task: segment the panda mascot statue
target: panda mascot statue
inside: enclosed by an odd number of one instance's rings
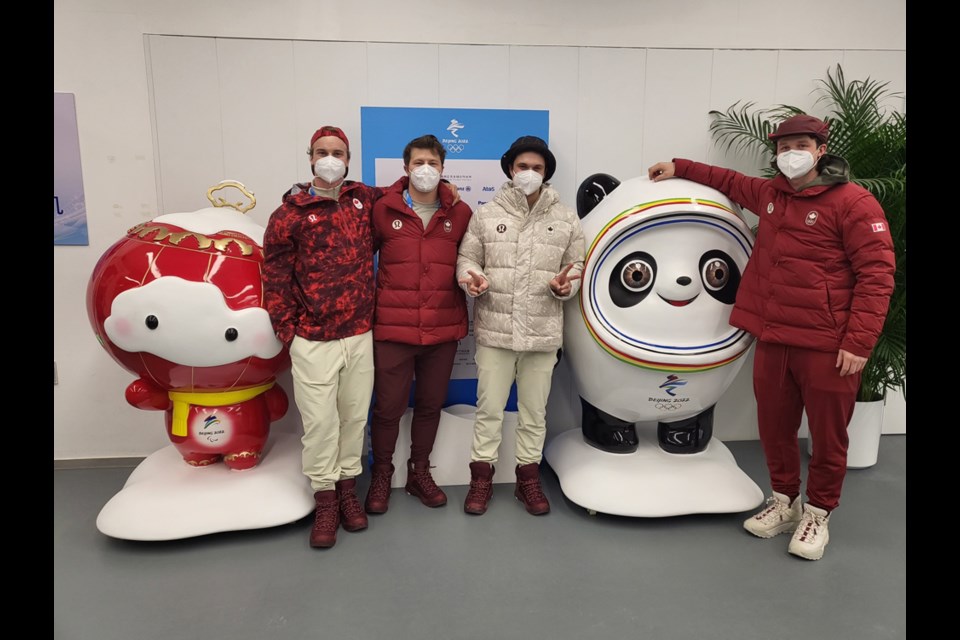
[[[680,178],[653,183],[644,175],[621,182],[608,174],[593,174],[582,183],[577,193],[577,207],[587,244],[580,294],[566,303],[563,350],[582,408],[581,427],[553,437],[544,454],[557,475],[565,496],[589,511],[632,516],[667,516],[695,513],[746,511],[763,501],[761,489],[741,471],[724,443],[712,438],[715,405],[739,372],[754,338],[728,323],[740,280],[755,240],[737,205],[714,189]]]

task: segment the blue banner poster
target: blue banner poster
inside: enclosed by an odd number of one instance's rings
[[[74,94],[54,92],[54,245],[89,245],[88,236],[75,103]]]
[[[519,136],[535,135],[549,143],[549,111],[542,110],[439,108],[361,107],[362,153],[362,179],[369,184],[388,186],[404,175],[402,154],[406,144],[412,139],[429,134],[436,136],[446,148],[443,178],[457,185],[461,199],[474,210],[491,199],[500,186],[508,180],[500,165],[500,158]],[[476,404],[476,369],[474,354],[472,299],[468,298],[470,333],[460,343],[454,366],[446,404]],[[508,410],[515,410],[515,387],[507,404]]]
[[[365,182],[387,187],[404,174],[402,156],[403,149],[410,140],[431,133],[440,140],[447,152],[443,177],[458,186],[462,199],[474,210],[489,199],[507,179],[500,166],[500,158],[516,138],[525,135],[536,135],[549,143],[549,112],[544,110],[361,107],[362,151],[362,171]]]

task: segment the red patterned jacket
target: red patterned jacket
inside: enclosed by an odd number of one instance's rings
[[[404,200],[402,191],[408,187],[408,178],[402,177],[374,207],[373,216],[374,249],[379,249],[374,339],[417,345],[430,345],[459,340],[468,334],[468,318],[464,292],[455,279],[459,242],[466,231],[472,212],[469,206],[461,200],[453,205],[453,193],[443,185],[439,188],[440,206],[425,231],[421,219]]]
[[[326,341],[358,335],[371,330],[374,310],[373,249],[370,223],[374,202],[383,195],[384,189],[353,181],[344,181],[338,200],[311,195],[309,183],[295,184],[283,197],[283,204],[271,214],[264,238],[264,302],[278,338],[288,347],[295,335],[313,341]]]
[[[860,357],[868,357],[885,322],[895,267],[892,240],[884,213],[876,199],[864,188],[849,182],[849,167],[844,159],[830,155],[816,180],[796,192],[782,174],[772,179],[751,177],[727,169],[675,158],[676,175],[717,189],[760,218],[755,247],[742,278],[729,324],[747,331],[764,341],[830,352],[842,349]]]

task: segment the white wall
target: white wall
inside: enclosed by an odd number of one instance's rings
[[[54,91],[75,93],[90,241],[87,247],[54,247],[54,354],[60,378],[55,390],[54,459],[146,455],[166,443],[160,415],[139,411],[125,404],[122,392],[131,379],[97,343],[87,321],[84,296],[87,280],[101,254],[133,225],[162,213],[205,207],[205,189],[225,177],[241,180],[258,194],[258,207],[250,214],[263,225],[285,188],[309,175],[305,150],[310,134],[320,123],[339,123],[352,139],[354,176],[360,173],[359,106],[454,106],[550,109],[550,141],[561,162],[553,182],[569,203],[583,177],[601,171],[629,178],[658,160],[685,155],[750,171],[750,162],[721,155],[709,140],[707,110],[725,108],[739,99],[812,107],[815,83],[831,65],[842,63],[848,79],[869,76],[890,81],[892,90],[905,91],[905,0],[810,0],[803,8],[818,19],[799,30],[793,5],[755,1],[593,2],[552,1],[467,3],[415,0],[406,2],[226,1],[59,0],[55,5]],[[748,364],[718,408],[716,434],[725,440],[757,437]],[[560,376],[551,399],[551,416],[562,416],[571,385]],[[898,418],[887,431],[905,432],[905,413],[894,402],[886,411]],[[294,416],[279,427],[296,430]]]

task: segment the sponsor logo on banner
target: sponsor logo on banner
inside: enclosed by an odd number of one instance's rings
[[[484,186],[481,191],[488,192],[493,192],[497,189],[493,186]]]

